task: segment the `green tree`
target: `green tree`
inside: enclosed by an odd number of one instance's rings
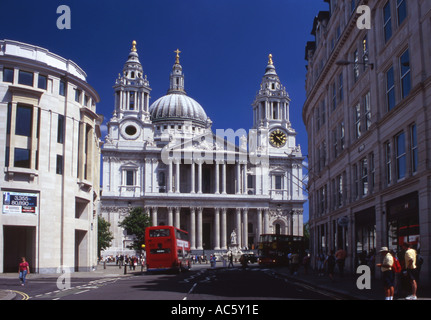
[[[112,231],[111,233],[109,229],[111,225],[111,224],[102,217],[98,215],[98,255],[100,258],[101,251],[109,247],[114,237],[113,236]]]
[[[140,250],[142,245],[145,244],[145,231],[147,227],[151,226],[150,216],[146,213],[145,213],[143,208],[136,208],[130,209],[129,213],[119,224],[119,226],[125,229],[129,235],[135,235],[136,239],[135,240],[132,248],[136,250]]]

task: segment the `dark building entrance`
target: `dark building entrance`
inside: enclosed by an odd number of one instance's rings
[[[4,242],[4,257],[3,255],[4,262],[3,269],[5,273],[10,272],[18,272],[18,266],[21,261],[21,257],[25,257],[30,266],[30,271],[34,273],[35,267],[36,229],[35,227],[7,226],[3,226]]]

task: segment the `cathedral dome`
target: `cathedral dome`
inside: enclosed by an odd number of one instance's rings
[[[194,124],[197,124],[206,127],[208,118],[202,106],[197,102],[183,93],[171,93],[160,98],[151,105],[150,110],[151,119],[153,123],[171,121],[190,121]]]
[[[156,123],[176,121],[187,122],[187,121],[192,122],[193,125],[197,125],[206,128],[210,126],[210,121],[201,105],[192,98],[188,97],[184,89],[184,75],[179,60],[179,55],[180,51],[176,49],[177,57],[170,76],[170,87],[166,95],[160,98],[151,105],[149,110],[152,122]]]

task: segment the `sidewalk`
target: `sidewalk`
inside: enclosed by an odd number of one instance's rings
[[[291,275],[290,270],[286,267],[275,268],[274,271],[294,281],[309,285],[309,286],[322,289],[326,291],[331,292],[344,298],[350,300],[384,300],[383,284],[381,280],[373,278],[371,281],[371,289],[367,289],[359,290],[356,284],[357,280],[360,275],[346,274],[342,277],[337,273],[336,273],[333,280],[331,280],[328,275],[318,276],[313,270],[309,270],[308,274],[305,274],[304,269],[300,268],[298,275]],[[419,300],[431,300],[431,288],[427,287],[422,287],[419,283],[417,294]],[[409,293],[400,290],[400,294],[394,296],[394,300],[405,300],[405,298]]]
[[[129,266],[124,274],[124,265],[120,268],[114,264],[106,264],[106,270],[102,264],[97,266],[96,270],[92,271],[84,272],[76,272],[70,273],[71,279],[82,278],[87,278],[91,279],[98,278],[123,277],[132,276],[141,274],[141,267],[136,267],[136,270],[129,270]],[[56,279],[62,274],[50,274],[30,273],[27,277],[28,281],[44,279]],[[16,294],[13,290],[4,290],[0,289],[0,300],[11,300],[15,298]],[[18,273],[0,273],[0,279],[16,279],[18,283]]]

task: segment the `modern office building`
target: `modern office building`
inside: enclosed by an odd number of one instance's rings
[[[314,20],[312,34],[316,39],[306,44],[307,75],[306,82],[306,100],[303,110],[303,118],[308,132],[310,176],[309,185],[311,240],[313,254],[343,248],[348,252],[347,267],[352,273],[358,264],[364,263],[362,255],[371,253],[385,245],[399,253],[403,242],[413,243],[425,260],[421,273],[421,279],[425,282],[430,282],[431,173],[430,168],[431,144],[430,115],[431,97],[431,2],[399,0],[341,1],[333,0],[329,2],[329,11],[319,13]],[[359,5],[369,6],[371,29],[364,29],[357,21],[365,11],[356,12]]]
[[[150,105],[150,85],[140,63],[135,42],[122,72],[116,80],[114,87],[115,101],[113,116],[108,123],[108,135],[102,150],[103,160],[103,177],[102,216],[111,223],[114,240],[104,255],[126,254],[133,238],[117,225],[132,207],[142,207],[151,217],[152,225],[173,225],[189,232],[192,249],[200,253],[204,250],[226,250],[233,241],[240,248],[256,248],[261,233],[277,233],[289,235],[302,235],[303,222],[302,157],[300,147],[295,143],[296,133],[289,120],[290,99],[286,90],[282,85],[270,56],[258,94],[250,110],[250,116],[253,120],[253,128],[240,130],[220,130],[212,131],[212,123],[203,107],[186,93],[185,79],[178,51],[170,76],[166,76],[168,92]],[[219,112],[230,113],[220,107]]]
[[[0,166],[2,173],[0,180],[2,199],[2,211],[0,217],[0,272],[16,272],[20,257],[26,256],[32,272],[45,273],[54,273],[60,270],[81,271],[88,270],[97,263],[97,219],[100,191],[100,125],[103,118],[96,113],[96,105],[99,101],[98,93],[86,82],[86,74],[78,65],[43,48],[11,40],[0,40]]]

